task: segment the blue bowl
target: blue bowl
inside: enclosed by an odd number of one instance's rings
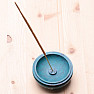
[[[46,54],[49,61],[54,71],[54,72],[53,74],[48,63],[44,55],[43,54],[38,57],[37,58],[34,62],[33,67],[33,75],[35,79],[36,79],[39,84],[46,88],[51,89],[55,89],[65,86],[70,80],[72,76],[73,72],[73,66],[71,62],[68,57],[61,53],[57,52],[47,52]]]

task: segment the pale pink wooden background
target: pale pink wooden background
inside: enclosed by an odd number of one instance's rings
[[[26,25],[18,11],[15,5],[13,0],[2,0],[0,3],[0,94],[50,94],[48,93],[55,94],[94,94],[94,0],[16,0],[19,6],[29,22],[46,51],[58,51],[67,55],[71,60],[73,64],[74,68],[74,74],[72,78],[71,83],[65,88],[60,90],[54,91],[45,90],[39,86],[33,77],[32,70],[32,66],[34,61],[36,57],[42,53],[38,46],[36,42]]]

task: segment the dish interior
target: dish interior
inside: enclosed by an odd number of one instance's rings
[[[51,83],[57,83],[61,81],[62,81],[68,77],[69,71],[70,67],[69,69],[69,64],[67,60],[62,56],[54,54],[48,54],[47,57],[53,69],[54,69],[58,72],[54,75],[52,75],[49,73],[50,67],[45,57],[44,56],[37,62],[36,69],[37,74],[40,79],[46,82]]]

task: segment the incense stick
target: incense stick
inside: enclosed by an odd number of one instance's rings
[[[53,71],[53,70],[50,64],[45,52],[43,48],[35,34],[32,29],[27,20],[21,11],[19,7],[15,1],[15,4],[20,13],[27,25],[34,37],[42,51],[50,67],[52,71]]]

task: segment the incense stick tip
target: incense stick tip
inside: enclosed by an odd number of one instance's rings
[[[14,0],[15,5],[17,5],[17,4]]]

